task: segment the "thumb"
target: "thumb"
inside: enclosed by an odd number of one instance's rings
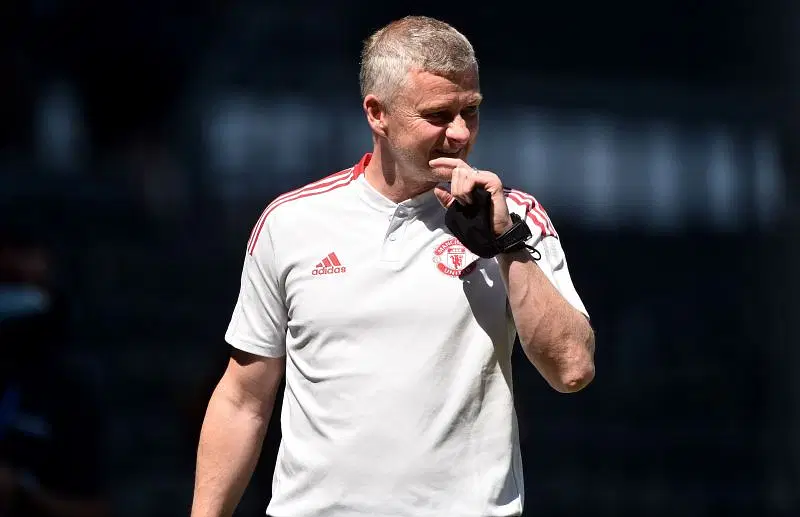
[[[440,203],[444,208],[448,208],[452,203],[455,199],[453,195],[446,189],[442,187],[438,186],[434,188],[434,193],[436,197]]]

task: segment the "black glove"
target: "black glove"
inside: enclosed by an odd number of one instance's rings
[[[537,250],[524,244],[531,236],[530,230],[523,220],[516,214],[511,214],[513,224],[512,228],[499,237],[495,237],[492,221],[492,201],[491,196],[482,186],[477,186],[472,192],[473,203],[464,206],[456,199],[448,208],[445,215],[445,224],[454,236],[473,253],[483,258],[492,258],[499,254],[527,248],[535,252],[534,259],[538,260],[540,256]]]

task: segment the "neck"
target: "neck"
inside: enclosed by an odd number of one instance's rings
[[[425,181],[415,180],[413,171],[406,171],[386,153],[382,153],[379,146],[375,146],[372,157],[364,172],[366,181],[382,195],[393,202],[398,203],[415,197],[434,188],[436,183]]]

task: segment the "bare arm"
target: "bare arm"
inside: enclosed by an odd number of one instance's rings
[[[525,250],[497,256],[520,341],[527,356],[553,388],[560,392],[575,392],[586,386],[594,378],[594,335],[588,320],[565,299]],[[495,236],[499,236],[511,228],[513,224],[502,183],[497,175],[489,171],[479,171],[460,159],[443,157],[432,160],[428,163],[439,173],[442,181],[450,181],[450,191],[438,185],[433,191],[444,208],[456,201],[469,206],[473,200],[472,194],[475,186],[482,186],[491,196],[491,221]],[[526,211],[532,212],[537,205],[534,199],[527,204],[525,198],[517,192],[515,202],[527,205]],[[547,218],[542,210],[532,217]]]
[[[594,334],[586,317],[567,302],[527,253],[523,251],[497,256],[507,291],[509,302],[521,343],[526,355],[552,387],[559,392],[566,393],[578,391],[590,383],[594,376]]]
[[[226,517],[232,515],[242,496],[255,468],[274,406],[278,388],[285,370],[285,358],[266,358],[234,350],[226,370],[210,399],[201,431],[197,457],[197,466],[191,517]]]

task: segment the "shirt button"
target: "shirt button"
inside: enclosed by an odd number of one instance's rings
[[[395,235],[391,235],[389,238],[390,241],[394,241],[396,240],[396,236]]]

